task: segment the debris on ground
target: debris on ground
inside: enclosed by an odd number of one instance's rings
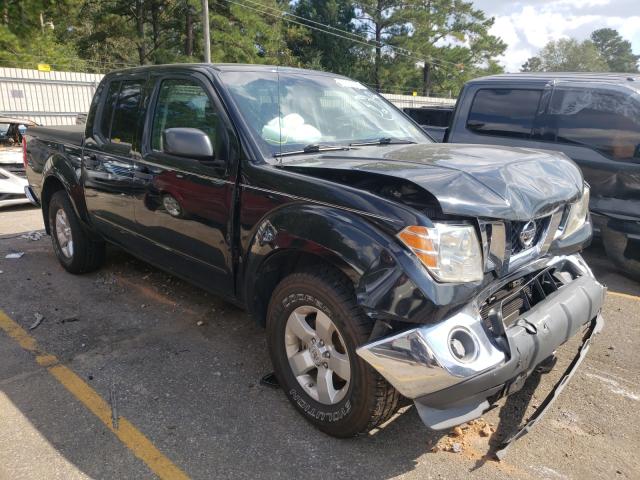
[[[34,315],[35,319],[34,323],[29,327],[29,330],[33,330],[39,326],[42,322],[44,320],[44,316],[41,314],[36,312]]]
[[[31,241],[37,241],[41,239],[44,235],[44,233],[39,231],[32,231],[27,233],[20,236],[20,238],[27,239]]]
[[[4,257],[7,259],[18,259],[22,257],[25,253],[26,252],[13,252],[8,254]]]
[[[69,317],[62,319],[59,323],[63,324],[65,323],[78,322],[79,320],[79,318],[75,317]]]
[[[466,450],[476,451],[479,443],[487,442],[484,438],[489,437],[496,431],[493,425],[481,418],[453,428],[450,434],[441,438],[436,445],[431,448],[431,452],[447,452],[460,453]]]
[[[204,325],[204,321],[200,320],[197,322],[197,326],[202,326]]]

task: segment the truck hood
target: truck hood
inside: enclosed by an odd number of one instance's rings
[[[552,211],[559,205],[580,197],[583,187],[583,179],[579,168],[565,154],[521,148],[459,144],[411,144],[361,147],[309,157],[286,159],[280,167],[306,174],[320,176],[322,171],[349,170],[404,179],[426,190],[437,199],[444,213],[463,216],[500,218],[521,221],[544,215]]]

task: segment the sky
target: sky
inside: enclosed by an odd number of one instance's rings
[[[491,33],[502,38],[508,45],[505,55],[498,59],[508,72],[518,72],[521,66],[529,57],[534,56],[548,41],[571,37],[580,40],[587,39],[593,30],[606,27],[616,29],[623,37],[631,42],[634,53],[640,54],[640,0],[530,0],[520,1],[498,0],[473,0],[475,7],[484,11],[489,17],[496,17]]]

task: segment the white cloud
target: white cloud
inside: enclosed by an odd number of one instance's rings
[[[625,38],[631,41],[634,51],[640,54],[640,2],[636,0],[533,0],[516,2],[495,0],[475,0],[475,6],[482,9],[490,16],[495,16],[495,23],[491,30],[492,34],[502,38],[508,47],[504,55],[499,59],[508,71],[518,71],[523,63],[551,40],[571,37],[580,40],[586,39],[593,30],[605,27],[615,28]]]

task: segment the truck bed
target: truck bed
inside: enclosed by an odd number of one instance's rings
[[[81,146],[83,140],[85,125],[68,125],[70,126],[30,127],[28,130],[28,135],[44,141],[51,141],[57,143],[63,143],[69,145]]]

